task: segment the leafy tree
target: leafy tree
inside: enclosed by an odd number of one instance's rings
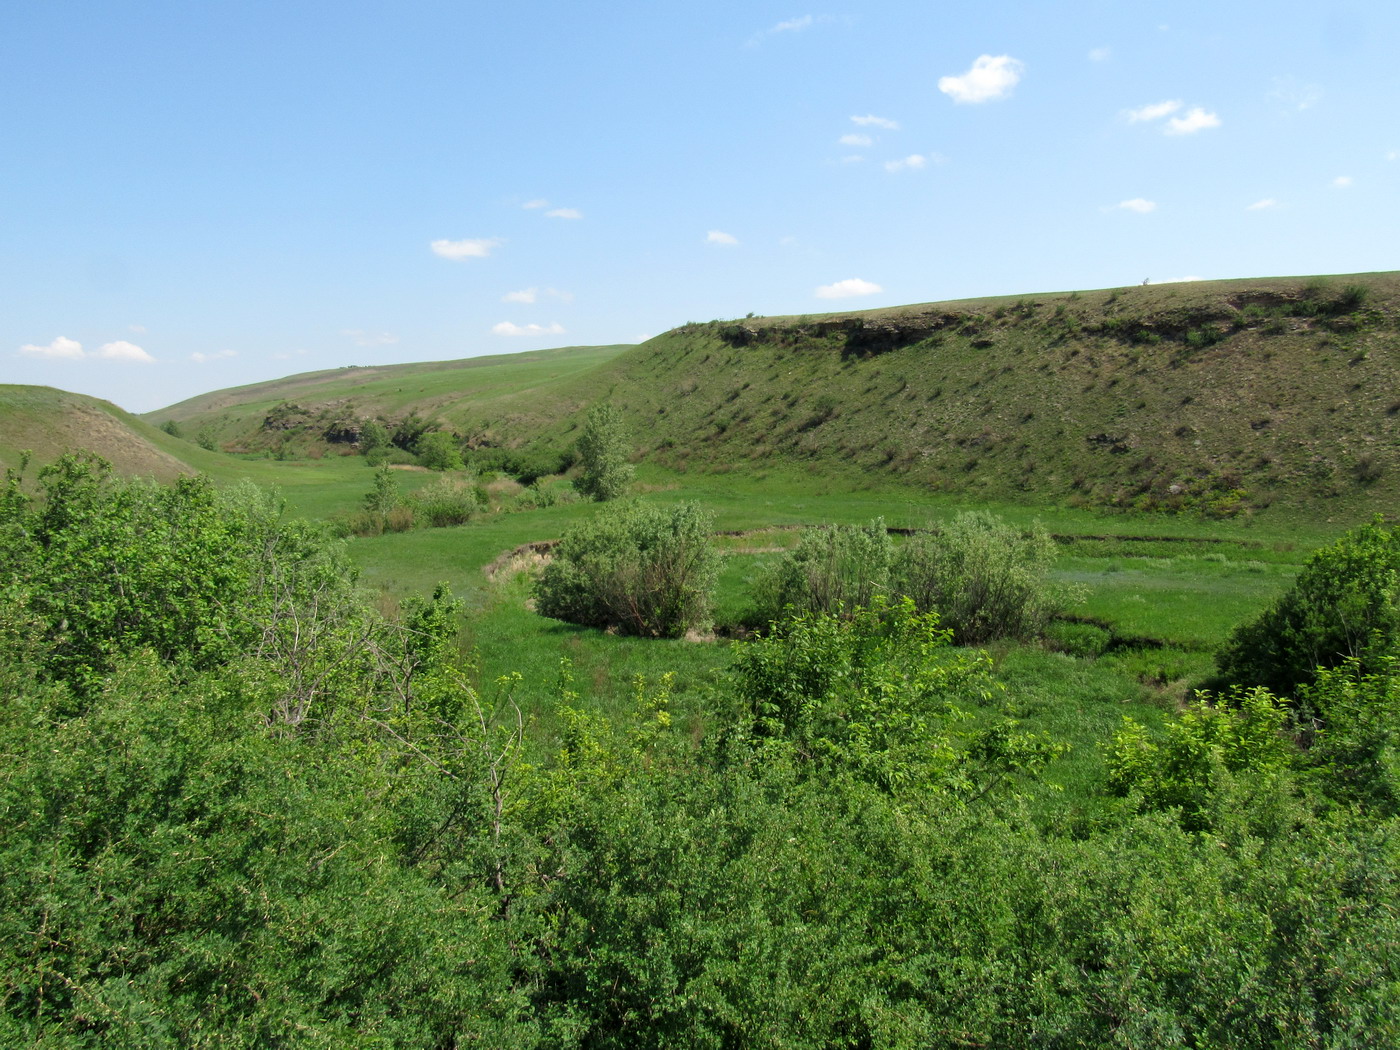
[[[1400,530],[1386,526],[1378,519],[1344,533],[1335,543],[1315,551],[1290,588],[1256,619],[1236,628],[1215,658],[1223,682],[1243,686],[1263,685],[1278,696],[1293,696],[1316,679],[1316,669],[1335,667],[1354,659],[1360,675],[1375,673],[1400,640]]]
[[[601,402],[590,410],[583,432],[578,441],[578,456],[583,469],[575,484],[581,493],[597,501],[606,501],[618,498],[624,494],[633,477],[634,469],[629,462],[630,440],[622,417],[609,402]]]
[[[160,429],[167,434],[173,437],[180,438],[184,435],[178,423],[172,419],[167,419],[161,424]]]
[[[422,436],[414,446],[414,450],[422,466],[438,471],[461,470],[464,466],[460,451],[452,435],[443,431],[433,431]]]
[[[210,451],[217,451],[217,433],[211,425],[205,425],[198,430],[195,438],[196,444],[200,447]]]
[[[621,633],[655,637],[678,637],[689,630],[708,626],[719,559],[710,540],[711,517],[692,503],[662,508],[633,503],[612,509],[570,529],[556,547],[535,588],[537,609],[541,614],[588,626],[617,628]]]
[[[387,429],[378,419],[368,419],[363,421],[360,428],[359,445],[360,452],[367,457],[391,447],[391,439]]]
[[[920,610],[936,610],[958,644],[975,645],[1000,637],[1030,637],[1040,632],[1065,596],[1053,590],[1048,576],[1056,554],[1053,540],[1039,524],[1024,534],[988,512],[970,512],[961,514],[938,531],[930,529],[907,540],[899,550],[893,572],[895,592],[910,596]]]
[[[430,421],[418,415],[417,411],[413,410],[396,426],[391,440],[394,445],[406,452],[413,453],[424,436],[435,429],[435,425]]]

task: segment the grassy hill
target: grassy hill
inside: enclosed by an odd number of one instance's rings
[[[449,363],[340,369],[206,395],[145,417],[212,429],[226,448],[352,440],[354,419],[421,414],[451,429],[469,444],[562,448],[571,443],[588,404],[609,397],[631,420],[640,456],[673,469],[711,471],[791,465],[820,473],[857,475],[984,498],[1233,514],[1245,508],[1335,506],[1351,515],[1394,505],[1400,484],[1400,275],[1390,273],[1315,278],[1250,279],[980,299],[838,314],[717,321],[680,327],[635,347],[577,348]]]
[[[49,462],[66,451],[82,448],[98,452],[123,473],[169,479],[181,473],[194,473],[207,468],[209,459],[214,455],[173,437],[106,401],[49,387],[0,385],[0,467],[17,467],[23,452],[29,451],[36,466]]]

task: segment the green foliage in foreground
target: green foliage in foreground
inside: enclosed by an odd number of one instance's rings
[[[1049,749],[1013,723],[1018,697],[997,685],[983,656],[954,650],[933,619],[902,604],[808,618],[738,650],[732,680],[709,699],[704,734],[671,723],[670,680],[637,683],[626,720],[598,716],[562,667],[553,699],[559,735],[531,743],[515,702],[516,676],[480,684],[453,644],[454,603],[443,590],[386,620],[351,588],[335,545],[248,496],[218,516],[191,518],[200,536],[219,526],[261,538],[223,564],[252,640],[210,650],[200,630],[143,635],[173,591],[109,589],[99,574],[137,560],[141,530],[112,528],[102,562],[45,576],[15,554],[45,511],[7,489],[0,600],[0,1045],[152,1047],[834,1047],[1374,1047],[1400,1043],[1400,824],[1394,815],[1398,684],[1391,668],[1322,674],[1315,706],[1331,713],[1304,751],[1265,693],[1183,722],[1137,761],[1124,802],[1105,795],[1097,820],[1072,826],[1031,819],[1020,793],[1040,778]],[[177,492],[94,482],[74,467],[67,527],[94,542],[126,514],[152,515]],[[71,675],[71,642],[43,618],[77,594],[115,613],[100,660]],[[1209,794],[1203,807],[1149,791],[1152,778]]]
[[[537,610],[542,614],[586,626],[610,627],[626,634],[671,638],[709,625],[719,558],[709,538],[713,520],[692,503],[663,508],[635,503],[605,512],[570,529],[557,546],[536,587]]]
[[[1295,584],[1258,618],[1237,628],[1216,658],[1222,678],[1233,685],[1264,686],[1280,696],[1292,696],[1315,679],[1317,668],[1336,667],[1355,659],[1363,671],[1374,671],[1400,644],[1400,529],[1388,528],[1378,519],[1353,529],[1332,544],[1315,552],[1298,576]]]

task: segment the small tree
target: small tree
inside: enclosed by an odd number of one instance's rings
[[[676,637],[709,624],[719,559],[710,540],[711,517],[692,503],[664,509],[630,503],[574,527],[562,539],[534,588],[539,613],[587,626],[616,628],[620,633],[656,637]]]
[[[433,470],[443,471],[463,469],[464,465],[460,452],[452,435],[442,431],[435,431],[426,434],[418,441],[415,450],[421,465]]]
[[[377,469],[374,476],[374,487],[364,498],[364,506],[371,514],[386,515],[401,503],[399,486],[396,473],[385,463]]]
[[[363,422],[360,429],[359,442],[359,449],[362,455],[371,456],[375,453],[388,448],[391,444],[389,432],[385,426],[376,419],[368,419]]]
[[[623,495],[633,476],[634,470],[628,460],[630,442],[625,425],[619,413],[607,401],[596,405],[590,410],[584,430],[578,442],[578,453],[582,466],[582,472],[575,484],[581,493],[597,501],[611,500]]]

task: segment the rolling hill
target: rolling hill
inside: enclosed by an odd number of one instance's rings
[[[588,404],[609,397],[631,420],[640,456],[679,470],[717,471],[780,464],[999,498],[1231,514],[1247,508],[1343,503],[1352,511],[1392,506],[1400,486],[1400,275],[1387,273],[1319,278],[1250,279],[1005,297],[799,317],[758,317],[681,326],[635,347],[579,348],[460,362],[323,372],[203,396],[146,417],[214,428],[228,449],[351,439],[338,425],[372,415],[392,423],[412,411],[452,430],[470,446],[557,449],[568,446]]]

